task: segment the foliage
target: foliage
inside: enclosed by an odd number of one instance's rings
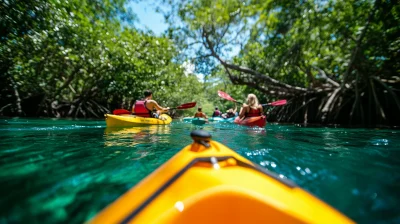
[[[0,53],[0,70],[1,80],[0,105],[2,114],[14,115],[72,117],[101,117],[111,109],[123,106],[129,109],[132,100],[142,98],[142,94],[145,89],[153,89],[161,104],[168,105],[182,104],[184,100],[191,100],[192,92],[196,80],[183,74],[183,68],[173,60],[177,55],[177,48],[168,38],[155,36],[135,29],[129,23],[135,19],[135,15],[125,9],[126,0],[91,1],[87,0],[58,1],[54,0],[49,1],[31,0],[17,1],[12,0],[1,3],[0,9],[2,15],[0,23],[2,27]]]
[[[290,105],[272,110],[270,119],[293,122],[312,122],[354,124],[398,124],[400,120],[397,115],[400,109],[399,88],[400,72],[399,50],[400,8],[395,1],[375,0],[353,0],[345,1],[329,0],[283,1],[233,0],[157,0],[169,5],[172,10],[164,15],[171,26],[162,37],[138,30],[132,25],[136,15],[125,8],[128,0],[79,1],[10,0],[1,2],[0,11],[1,36],[0,57],[0,114],[38,116],[102,117],[102,114],[119,107],[130,108],[132,101],[142,97],[143,89],[152,89],[156,100],[163,106],[174,106],[191,101],[197,101],[209,115],[215,106],[225,109],[232,107],[232,103],[218,98],[215,92],[220,88],[242,102],[248,93],[255,93],[263,103],[282,98],[289,99]],[[205,75],[204,82],[198,80],[194,74],[188,74],[181,65],[188,62],[196,65],[195,73]],[[194,114],[194,110],[171,112],[178,116],[186,116]]]
[[[202,0],[163,0],[172,6],[172,10],[166,15],[171,25],[169,36],[174,37],[176,43],[191,50],[185,51],[187,57],[191,57],[198,63],[211,62],[209,66],[216,66],[215,61],[223,66],[228,77],[235,84],[244,85],[274,97],[291,99],[291,105],[278,109],[280,120],[302,122],[324,122],[366,124],[389,124],[400,123],[396,114],[400,110],[398,85],[400,64],[398,59],[400,22],[399,5],[394,1],[375,0],[353,0],[347,1],[325,0],[292,1],[288,0],[276,1],[268,0],[264,1],[252,0],[241,1],[231,0],[206,1]],[[393,112],[391,105],[395,105],[397,112]]]

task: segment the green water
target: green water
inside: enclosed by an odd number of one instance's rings
[[[185,123],[174,121],[170,126],[154,126],[117,130],[106,130],[104,121],[92,121],[37,119],[11,119],[0,121],[0,223],[82,223],[94,215],[175,154],[179,150],[192,142],[189,136],[190,131],[198,127]],[[213,135],[213,139],[221,142],[244,156],[268,169],[288,178],[328,203],[359,223],[400,223],[400,130],[388,130],[327,128],[306,128],[294,125],[269,125],[264,129],[250,129],[230,124],[210,124],[202,127]]]

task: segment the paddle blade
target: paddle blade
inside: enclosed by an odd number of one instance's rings
[[[115,109],[113,112],[114,115],[128,114],[132,113],[131,112],[125,109]]]
[[[281,106],[287,104],[287,100],[278,100],[280,101],[276,101],[268,104],[268,105],[275,106]]]
[[[192,108],[196,106],[196,102],[189,102],[191,103],[186,103],[181,105],[175,108],[178,109],[187,109]]]
[[[218,96],[220,96],[220,97],[230,101],[237,102],[236,100],[231,97],[231,96],[226,93],[222,91],[218,90]]]

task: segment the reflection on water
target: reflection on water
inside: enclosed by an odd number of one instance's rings
[[[107,127],[105,130],[104,139],[104,147],[128,147],[129,150],[125,150],[119,149],[114,151],[115,154],[119,154],[123,153],[126,155],[125,160],[138,160],[150,155],[154,155],[158,149],[152,146],[152,143],[162,144],[163,143],[168,143],[171,129],[170,125],[151,125],[149,126],[144,126],[125,128],[111,128]]]
[[[134,146],[140,144],[157,142],[164,143],[168,141],[168,137],[171,132],[171,127],[168,125],[151,125],[147,126],[124,128],[112,128],[106,127],[104,136],[105,142],[105,146]]]
[[[341,211],[359,223],[400,223],[400,130],[347,129],[339,128],[307,128],[294,125],[284,125],[268,124],[265,129],[247,127],[226,123],[212,123],[201,126],[196,126],[189,123],[174,121],[169,125],[157,125],[129,128],[111,129],[105,128],[105,121],[36,119],[13,119],[0,121],[0,223],[82,223],[94,215],[170,158],[181,149],[192,142],[190,132],[198,128],[210,132],[214,140],[219,141],[259,165],[278,174],[279,178],[288,178]]]

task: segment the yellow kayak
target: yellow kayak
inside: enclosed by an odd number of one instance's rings
[[[156,118],[151,118],[141,117],[134,115],[118,115],[106,114],[105,116],[106,122],[106,126],[109,127],[130,127],[140,125],[164,125],[169,124],[172,122],[172,118],[166,114],[164,114],[160,115],[160,118],[164,118],[164,120],[163,120]]]
[[[328,205],[289,181],[284,180],[246,159],[220,143],[210,140],[211,136],[207,132],[198,130],[191,133],[194,142],[183,149],[172,158],[88,222],[91,223],[200,223],[299,223],[354,223],[353,221]]]

